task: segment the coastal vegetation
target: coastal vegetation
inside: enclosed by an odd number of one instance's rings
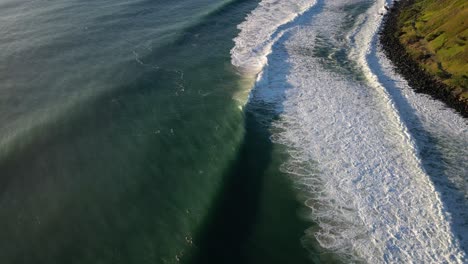
[[[466,1],[462,0],[403,0],[394,2],[385,17],[383,26],[380,32],[380,40],[384,52],[395,65],[395,70],[404,77],[416,92],[430,95],[434,98],[444,102],[448,106],[456,110],[464,117],[468,117],[468,51],[466,47],[468,36],[468,23],[464,18],[468,17],[468,10]]]
[[[406,50],[413,60],[417,62],[423,70],[434,76],[437,80],[446,84],[451,94],[466,105],[468,102],[468,51],[467,47],[468,33],[468,2],[465,0],[410,0],[408,5],[402,9],[399,15],[397,23],[398,27],[397,35],[401,43],[405,46]]]

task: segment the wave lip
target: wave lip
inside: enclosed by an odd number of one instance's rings
[[[263,66],[267,64],[267,55],[271,52],[272,46],[281,36],[285,32],[280,30],[280,27],[292,21],[297,17],[315,5],[318,1],[314,0],[301,0],[295,1],[289,0],[285,1],[275,0],[264,0],[259,3],[259,6],[248,15],[245,21],[238,26],[240,32],[238,36],[234,39],[235,45],[231,52],[231,63],[244,73],[250,73],[257,74],[262,70]]]

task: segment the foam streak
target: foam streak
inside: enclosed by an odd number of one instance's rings
[[[264,17],[254,14],[262,14],[264,8],[261,4],[241,27],[241,35],[236,40],[236,46],[233,50],[233,64],[245,69],[264,69],[252,94],[251,103],[264,107],[272,107],[281,116],[273,125],[273,141],[286,146],[291,158],[283,164],[282,170],[291,175],[305,205],[310,208],[309,218],[320,224],[318,230],[308,230],[305,241],[313,239],[324,248],[332,250],[348,260],[376,263],[462,263],[466,257],[457,238],[439,190],[428,173],[418,144],[422,140],[411,129],[426,129],[425,125],[411,121],[408,116],[411,111],[416,111],[414,120],[426,117],[428,112],[434,112],[440,108],[440,104],[424,100],[426,110],[404,106],[419,100],[419,95],[407,94],[408,98],[398,97],[392,87],[382,81],[386,76],[376,70],[380,62],[375,60],[376,33],[381,23],[380,13],[384,12],[385,1],[338,0],[326,2],[321,13],[310,19],[301,19],[301,24],[283,33],[281,38],[272,40],[271,36],[277,31],[271,23],[266,27]],[[466,125],[450,112],[443,111],[440,119],[456,120],[451,125],[440,129],[459,131],[450,135],[464,145],[468,144],[466,135]],[[273,11],[283,5],[288,5],[289,1],[276,2],[268,1],[277,5],[267,7]],[[340,50],[351,51],[346,58],[338,57]],[[350,18],[354,20],[353,27],[347,27]],[[259,29],[264,30],[260,35],[252,34]],[[438,136],[445,133],[434,131]]]

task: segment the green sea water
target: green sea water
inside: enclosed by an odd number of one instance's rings
[[[272,113],[253,113],[245,102],[254,81],[238,74],[231,64],[229,51],[238,32],[236,27],[256,5],[258,1],[138,1],[102,0],[90,2],[69,0],[65,1],[0,1],[1,26],[0,103],[0,258],[3,263],[257,263],[306,263],[319,258],[302,248],[301,239],[304,231],[310,224],[301,220],[300,207],[287,179],[278,169],[283,158],[280,150],[270,142],[268,128]]]
[[[391,263],[445,260],[462,263],[466,254],[466,156],[466,123],[434,101],[414,93],[394,71],[379,50],[376,40],[379,24],[388,1],[348,0],[325,1],[303,0],[0,0],[0,264],[171,264],[221,264]]]

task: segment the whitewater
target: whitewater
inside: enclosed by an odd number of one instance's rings
[[[389,263],[465,263],[468,236],[467,203],[468,125],[461,116],[427,96],[414,93],[403,78],[396,74],[379,47],[378,34],[386,8],[393,1],[339,0],[335,1],[309,0],[263,0],[239,27],[240,33],[234,40],[235,46],[231,51],[232,62],[242,73],[257,75],[257,81],[250,95],[249,104],[274,111],[275,115],[271,130],[273,142],[285,146],[290,158],[280,168],[290,175],[298,194],[298,198],[309,209],[305,217],[319,225],[306,230],[302,241],[305,248],[317,242],[324,250],[336,253],[344,262]]]

